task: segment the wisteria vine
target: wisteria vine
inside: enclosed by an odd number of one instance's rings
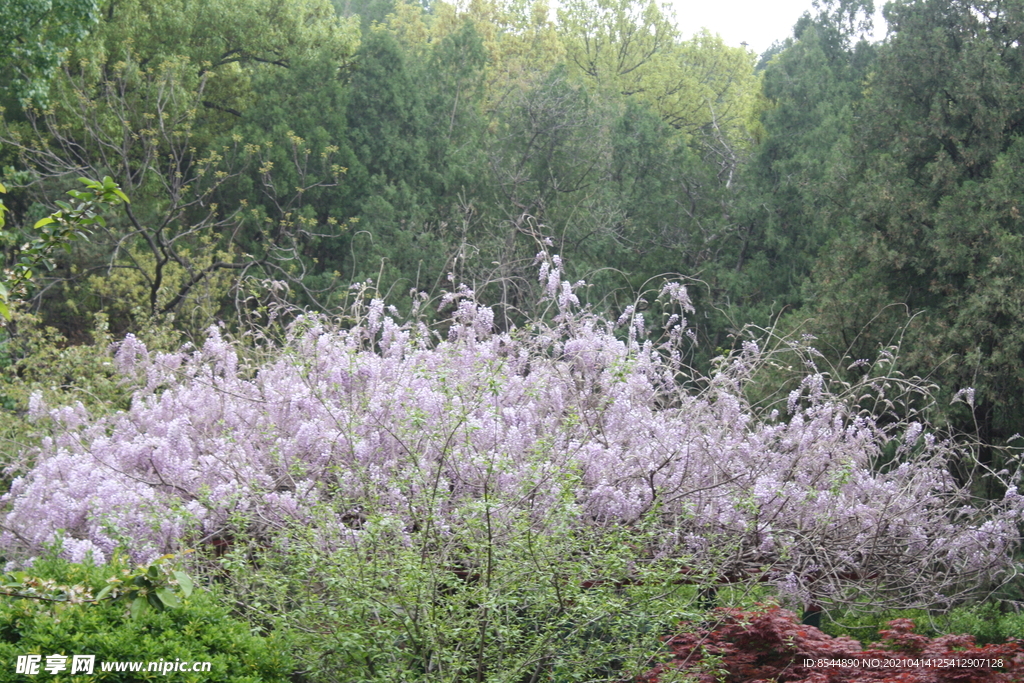
[[[826,604],[864,599],[887,605],[935,605],[1010,575],[1024,501],[1012,484],[1002,501],[980,503],[949,475],[948,462],[964,454],[917,422],[885,423],[858,409],[831,386],[829,377],[812,366],[785,404],[770,412],[753,409],[745,394],[746,383],[768,355],[752,342],[725,361],[697,392],[678,382],[690,304],[684,287],[670,282],[661,291],[668,317],[664,344],[645,339],[642,314],[629,308],[615,324],[581,307],[557,257],[541,259],[541,288],[553,315],[509,332],[495,332],[492,313],[465,286],[446,296],[441,306],[454,310],[441,336],[414,315],[405,322],[380,299],[369,300],[347,327],[318,316],[304,316],[291,325],[287,340],[260,368],[245,367],[237,347],[212,328],[202,348],[155,354],[131,335],[118,345],[114,359],[120,371],[137,383],[130,410],[93,420],[80,405],[49,408],[36,397],[30,413],[55,425],[29,470],[16,478],[6,496],[1,541],[10,557],[28,558],[47,544],[60,543],[69,559],[103,561],[121,545],[139,561],[237,535],[269,536],[293,524],[317,525],[334,542],[358,544],[367,525],[387,520],[410,543],[420,534],[455,534],[486,513],[489,532],[499,541],[525,519],[542,530],[549,510],[570,508],[574,534],[644,526],[657,531],[641,560],[673,559],[709,580],[767,580],[793,600]]]

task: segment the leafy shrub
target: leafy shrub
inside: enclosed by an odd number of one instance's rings
[[[124,377],[117,372],[109,349],[113,341],[103,314],[97,314],[93,330],[80,330],[82,337],[91,336],[92,340],[81,338],[72,343],[52,327],[44,326],[38,316],[16,309],[13,322],[4,332],[6,337],[1,346],[3,353],[0,378],[0,386],[7,409],[26,410],[31,393],[40,392],[53,402],[68,402],[79,401],[92,411],[114,410],[127,408],[130,398],[130,389],[124,385]]]
[[[922,634],[931,636],[940,635],[936,620],[926,609],[892,610],[858,610],[855,606],[828,614],[821,626],[821,630],[831,636],[836,637],[846,636],[862,642],[873,642],[881,638],[880,634],[890,621],[897,619],[912,619],[918,626],[917,631]],[[961,630],[958,632],[978,636],[966,630]]]
[[[0,606],[0,681],[24,680],[24,676],[14,672],[17,656],[31,654],[96,655],[96,679],[108,681],[138,681],[139,673],[117,672],[100,673],[100,661],[163,661],[212,662],[211,670],[208,674],[174,673],[176,679],[184,681],[214,680],[241,683],[284,681],[293,668],[283,644],[276,639],[251,635],[248,624],[231,618],[210,592],[199,590],[183,601],[180,607],[160,611],[150,610],[133,619],[128,615],[129,605],[122,601],[91,604],[73,601],[56,603],[29,599],[5,599]],[[120,575],[124,565],[98,565],[73,563],[51,556],[36,561],[32,568],[33,575],[64,585],[88,588],[98,594],[108,578]]]
[[[977,646],[971,636],[949,635],[931,639],[914,633],[914,622],[909,619],[895,619],[881,633],[883,640],[866,649],[858,642],[847,637],[832,638],[814,627],[799,624],[793,613],[774,606],[755,612],[720,609],[712,625],[693,629],[665,639],[673,658],[639,677],[639,683],[666,683],[678,680],[681,672],[690,672],[689,679],[695,683],[738,683],[757,680],[770,680],[782,683],[1014,683],[1024,675],[1024,646],[1016,641],[999,645]]]
[[[648,528],[622,528],[599,539],[572,532],[573,502],[568,497],[559,509],[549,510],[541,528],[525,514],[497,519],[491,531],[483,524],[470,530],[453,530],[431,548],[416,538],[403,542],[406,535],[394,519],[372,514],[362,521],[360,544],[336,542],[324,547],[324,535],[298,526],[277,535],[272,543],[235,539],[220,563],[224,588],[254,622],[290,633],[301,672],[312,681],[527,681],[614,680],[643,671],[652,652],[659,649],[658,637],[679,619],[699,616],[695,587],[676,582],[678,561],[648,562],[642,548],[654,538]]]
[[[972,636],[979,644],[1002,643],[1010,639],[1024,639],[1024,614],[1011,610],[1007,604],[991,600],[981,603],[961,605],[948,612],[936,614],[925,610],[892,610],[879,613],[866,612],[838,615],[821,629],[833,636],[847,635],[860,640],[876,640],[887,622],[897,619],[913,619],[918,626],[917,631],[925,635],[934,636],[949,634],[962,634]]]
[[[948,459],[964,456],[914,423],[882,426],[870,416],[853,412],[813,368],[781,410],[760,414],[744,400],[743,381],[763,358],[754,343],[722,366],[701,395],[689,395],[676,381],[672,344],[660,350],[638,341],[643,319],[630,317],[626,342],[615,337],[610,323],[575,309],[572,285],[561,280],[557,262],[544,264],[541,277],[559,313],[553,324],[505,334],[493,333],[493,312],[471,300],[469,290],[449,295],[443,305],[454,307],[447,341],[438,341],[414,320],[400,326],[375,299],[352,329],[340,330],[313,316],[296,324],[278,358],[257,369],[242,368],[235,349],[213,329],[204,347],[193,353],[153,354],[133,336],[120,346],[115,363],[142,384],[127,411],[93,420],[80,406],[49,410],[38,401],[34,413],[55,420],[60,429],[44,443],[40,463],[7,494],[4,544],[31,552],[63,529],[78,553],[109,553],[124,539],[140,562],[196,539],[265,533],[293,522],[305,523],[317,506],[331,506],[336,519],[323,528],[348,528],[351,542],[361,534],[344,520],[356,510],[392,519],[406,538],[483,523],[487,514],[497,536],[522,513],[539,522],[564,495],[570,496],[575,530],[590,533],[655,517],[663,530],[652,557],[688,557],[696,566],[724,573],[770,567],[770,579],[788,595],[844,598],[842,591],[862,582],[891,602],[917,601],[923,584],[928,597],[1004,571],[1017,536],[1016,519],[1024,500],[1012,486],[1003,505],[978,508],[945,470]],[[688,307],[684,289],[668,285],[663,293]],[[679,342],[683,323],[677,314],[669,327]]]
[[[29,556],[63,533],[63,552],[72,559],[107,556],[123,544],[138,561],[193,546],[251,620],[306,637],[304,671],[333,680],[408,680],[455,681],[635,671],[648,658],[662,626],[690,608],[681,588],[687,584],[765,583],[795,603],[842,604],[869,599],[875,607],[919,605],[969,594],[1009,571],[1024,499],[1011,484],[1005,500],[980,504],[947,473],[948,460],[971,457],[914,422],[897,422],[884,412],[894,375],[868,375],[857,387],[834,383],[807,358],[806,376],[779,405],[751,405],[745,383],[771,358],[753,342],[722,362],[713,377],[680,382],[689,303],[684,288],[668,282],[661,293],[669,311],[663,341],[644,340],[645,318],[630,308],[616,324],[579,308],[573,284],[562,280],[558,257],[542,262],[540,280],[552,313],[523,329],[496,333],[492,312],[463,287],[441,300],[451,317],[439,332],[415,316],[404,322],[378,298],[354,309],[344,326],[316,315],[300,318],[267,360],[250,366],[214,327],[202,348],[157,354],[133,336],[119,345],[115,365],[138,386],[127,411],[95,418],[81,407],[50,408],[37,399],[32,415],[55,424],[32,470],[11,485],[0,540],[11,556]],[[864,396],[873,397],[879,416],[863,410]]]
[[[948,633],[963,633],[971,635],[980,643],[999,643],[1011,639],[1024,640],[1024,613],[1003,611],[994,601],[980,604],[958,607],[938,621],[940,628]]]

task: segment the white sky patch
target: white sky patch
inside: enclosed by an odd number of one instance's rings
[[[699,2],[692,0],[669,0],[674,9],[678,26],[683,36],[688,38],[705,27],[713,34],[720,34],[727,45],[738,46],[745,41],[755,53],[760,54],[769,48],[774,41],[783,41],[792,34],[792,27],[804,12],[814,13],[811,0],[715,0],[711,2]],[[876,0],[874,39],[879,40],[885,36],[885,23],[879,10],[886,0]]]

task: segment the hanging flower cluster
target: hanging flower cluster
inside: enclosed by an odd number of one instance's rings
[[[665,345],[642,340],[642,325],[630,324],[624,339],[611,322],[582,309],[557,260],[542,262],[541,280],[555,315],[511,332],[495,333],[492,312],[463,287],[443,303],[454,310],[444,335],[429,332],[420,320],[401,322],[393,309],[374,299],[348,329],[312,315],[293,323],[287,340],[261,368],[244,367],[236,347],[212,328],[203,348],[156,354],[130,335],[116,350],[116,365],[138,385],[129,411],[93,420],[80,405],[51,409],[34,399],[33,412],[58,424],[28,472],[16,479],[6,496],[0,543],[23,558],[56,541],[70,558],[102,560],[123,545],[142,563],[162,554],[241,534],[270,535],[293,524],[318,525],[331,537],[358,544],[364,519],[385,518],[409,540],[429,529],[441,535],[472,528],[485,513],[490,534],[512,533],[524,518],[542,527],[550,509],[571,510],[574,534],[635,526],[658,530],[646,558],[678,558],[706,576],[770,580],[783,594],[804,602],[853,601],[863,590],[888,604],[931,604],[1005,574],[1016,546],[1024,500],[1011,485],[1004,500],[981,505],[948,474],[947,463],[958,451],[917,423],[882,424],[830,390],[829,377],[813,368],[778,410],[756,411],[745,396],[745,384],[766,355],[753,342],[722,364],[700,391],[687,390],[676,380],[690,305],[683,287],[669,284],[661,293],[669,312]]]

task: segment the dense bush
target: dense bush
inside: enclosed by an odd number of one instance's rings
[[[1015,608],[1020,604],[1013,601],[990,600],[985,602],[961,605],[948,612],[937,613],[927,610],[893,610],[881,612],[860,612],[855,609],[832,615],[821,629],[832,636],[846,635],[862,641],[878,640],[880,632],[890,620],[911,618],[916,623],[918,633],[931,636],[950,634],[970,635],[980,644],[1001,643],[1013,638],[1024,640],[1024,614]]]
[[[0,605],[0,681],[26,680],[23,675],[14,673],[17,656],[34,654],[49,655],[96,655],[94,672],[100,681],[138,681],[140,674],[127,672],[101,672],[100,662],[155,662],[160,661],[211,662],[210,673],[199,674],[174,672],[175,679],[188,682],[214,680],[236,683],[248,683],[286,681],[294,665],[287,655],[284,644],[275,639],[254,636],[246,623],[232,618],[212,594],[202,590],[194,592],[177,608],[160,611],[150,610],[133,619],[128,614],[128,604],[122,601],[106,601],[94,604],[73,601],[51,602],[40,600],[6,598]],[[35,562],[31,570],[34,576],[57,585],[77,586],[80,592],[99,593],[108,578],[121,575],[124,564],[98,565],[71,563],[55,557],[46,557]]]
[[[440,303],[451,315],[441,333],[415,317],[403,323],[377,298],[354,310],[344,325],[311,315],[292,324],[285,344],[259,364],[247,363],[215,327],[202,348],[159,355],[131,336],[120,345],[114,362],[137,386],[129,411],[93,419],[81,404],[51,409],[37,398],[31,413],[56,425],[29,469],[6,494],[2,541],[11,557],[28,557],[63,532],[62,550],[70,559],[104,558],[123,544],[138,562],[184,546],[204,549],[211,571],[250,619],[289,630],[309,643],[303,666],[311,675],[338,680],[459,680],[641,670],[657,646],[656,633],[690,605],[685,583],[765,582],[795,604],[933,605],[988,585],[1009,570],[1024,499],[1011,484],[1003,501],[979,504],[948,475],[948,460],[970,457],[920,425],[882,414],[900,378],[878,365],[855,387],[835,384],[809,360],[795,389],[777,405],[751,405],[746,390],[751,377],[774,358],[750,342],[709,378],[688,377],[679,362],[689,304],[684,288],[668,283],[661,292],[668,314],[662,343],[644,341],[645,314],[629,309],[616,324],[581,309],[556,257],[541,264],[541,282],[552,313],[523,329],[495,333],[492,313],[462,287]]]
[[[502,541],[488,541],[486,523],[452,534],[432,549],[417,541],[401,542],[402,528],[390,520],[373,516],[365,522],[360,544],[327,550],[299,528],[278,536],[271,546],[235,543],[223,561],[225,589],[253,622],[288,633],[305,681],[411,681],[436,682],[618,680],[646,669],[652,653],[660,649],[658,638],[679,620],[699,617],[693,586],[673,584],[672,563],[645,567],[635,545],[652,537],[623,530],[599,541],[566,532],[571,519],[565,510],[551,513],[544,527],[532,529],[524,515],[502,530]],[[641,579],[624,586],[613,579],[625,575],[632,565]],[[582,583],[579,577],[612,577],[605,582]]]
[[[642,683],[667,683],[678,680],[681,672],[690,671],[688,680],[697,683],[740,683],[771,680],[777,683],[994,683],[1014,683],[1024,675],[1024,646],[1019,642],[978,647],[970,636],[950,635],[932,639],[914,633],[914,622],[908,619],[893,620],[881,634],[883,641],[863,650],[859,642],[846,637],[832,638],[813,627],[799,624],[792,613],[774,606],[754,612],[727,609],[719,610],[712,625],[694,629],[666,639],[673,658],[639,678]]]
[[[32,415],[49,416],[61,427],[44,443],[38,466],[16,481],[6,496],[5,545],[32,552],[64,529],[66,551],[76,560],[91,551],[101,558],[123,541],[140,561],[188,544],[245,533],[267,535],[329,509],[334,524],[319,524],[327,543],[358,545],[362,532],[352,517],[380,516],[409,542],[485,522],[497,538],[527,519],[541,525],[552,510],[568,510],[567,524],[581,533],[654,522],[662,531],[650,557],[686,557],[693,566],[726,572],[767,567],[784,593],[830,597],[842,575],[852,575],[915,602],[924,583],[929,604],[937,591],[990,576],[1006,566],[1023,500],[1011,486],[1004,505],[979,510],[946,472],[946,460],[962,455],[915,423],[884,426],[831,393],[827,377],[812,367],[783,410],[760,415],[745,399],[744,382],[763,357],[754,343],[723,365],[701,394],[691,395],[677,385],[673,363],[649,343],[636,341],[644,319],[637,313],[623,342],[601,318],[574,311],[572,286],[560,280],[557,264],[543,266],[542,278],[560,311],[553,324],[502,334],[492,333],[492,313],[461,292],[445,301],[455,309],[445,342],[414,321],[399,326],[374,299],[357,325],[344,331],[315,316],[298,321],[275,359],[260,368],[242,367],[235,348],[214,329],[202,350],[152,356],[133,336],[125,340],[115,357],[121,371],[140,380],[129,411],[92,420],[81,404],[49,410],[36,400]],[[664,291],[686,308],[685,290],[668,284]],[[677,341],[683,329],[678,313],[671,326]]]

